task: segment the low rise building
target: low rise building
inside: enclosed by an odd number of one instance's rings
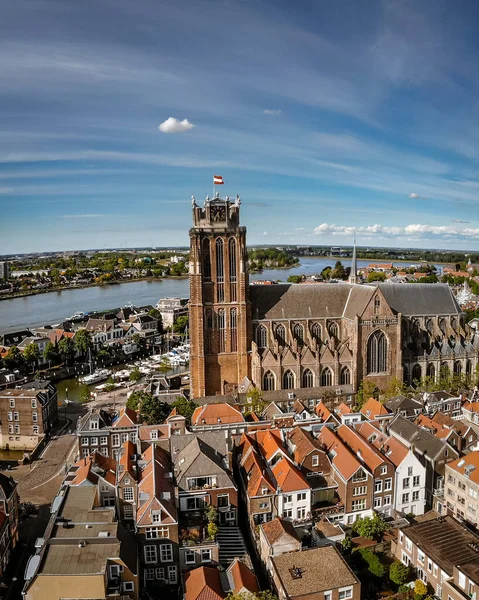
[[[445,512],[469,523],[474,526],[477,526],[479,522],[479,451],[474,451],[459,459],[454,460],[446,465],[445,488]]]
[[[13,478],[0,473],[0,582],[2,584],[4,573],[9,564],[12,552],[18,543],[19,537],[18,527],[19,525],[19,500],[17,490],[17,484]]]
[[[359,600],[361,593],[361,583],[336,548],[332,546],[328,546],[297,552],[287,553],[271,558],[273,583],[280,600],[308,599],[313,600]]]
[[[5,449],[29,451],[34,450],[43,439],[50,435],[52,429],[58,418],[58,407],[57,392],[54,385],[46,381],[35,381],[26,384],[16,389],[8,389],[0,391],[0,448]]]
[[[93,487],[72,487],[64,486],[51,505],[51,517],[44,535],[36,541],[36,552],[29,560],[26,568],[23,595],[26,600],[60,600],[66,598],[107,600],[107,598],[119,598],[137,600],[139,595],[137,550],[134,536],[123,529],[115,518],[114,508],[104,508],[99,506],[97,489]]]
[[[173,297],[171,298],[164,298],[159,300],[156,306],[160,313],[162,318],[162,323],[165,328],[172,328],[179,316],[188,316],[188,298]]]

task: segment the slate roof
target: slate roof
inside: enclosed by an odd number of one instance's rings
[[[392,398],[385,402],[385,406],[392,412],[398,412],[402,410],[406,411],[409,415],[414,416],[414,410],[417,409],[422,410],[422,402],[416,399],[410,398],[400,395]]]
[[[396,313],[400,313],[404,315],[437,315],[462,314],[462,311],[454,296],[450,287],[446,284],[397,284],[383,283],[378,286],[389,305]]]
[[[437,438],[400,415],[396,415],[394,419],[390,422],[389,431],[397,435],[412,446],[421,454],[426,455],[432,459],[436,459],[443,450],[446,445],[450,453],[457,453],[454,449],[445,442]]]

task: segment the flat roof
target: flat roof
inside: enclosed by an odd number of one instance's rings
[[[69,575],[92,574],[101,574],[105,572],[108,558],[119,558],[120,554],[120,542],[108,544],[100,544],[96,543],[88,544],[88,541],[85,546],[81,547],[78,545],[49,545],[45,553],[44,559],[39,574],[48,575]]]

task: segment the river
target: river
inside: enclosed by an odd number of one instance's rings
[[[166,279],[158,281],[144,281],[66,290],[46,293],[0,301],[0,332],[5,333],[39,326],[50,323],[58,323],[78,311],[87,312],[101,310],[124,306],[130,302],[138,306],[156,304],[161,297],[189,297],[189,280],[185,279]],[[289,269],[281,269],[267,270],[262,273],[250,275],[250,280],[277,280],[285,282],[290,275],[311,275],[320,273],[327,265],[333,267],[337,258],[317,258],[303,257],[299,266]],[[358,267],[367,266],[372,261],[366,260],[358,260]],[[340,260],[345,267],[350,266],[351,260],[345,258]],[[442,265],[436,265],[438,272],[442,272]],[[389,261],[374,261],[378,263],[386,263]]]

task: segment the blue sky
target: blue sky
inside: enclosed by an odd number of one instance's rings
[[[81,248],[186,245],[191,221],[191,194],[200,202],[212,191],[212,172],[225,177],[222,193],[242,196],[242,221],[248,228],[248,243],[350,244],[355,230],[359,244],[479,249],[479,78],[478,3],[467,0],[375,1],[185,0],[3,0],[0,36],[0,253]],[[165,134],[158,127],[171,117],[181,123]]]

